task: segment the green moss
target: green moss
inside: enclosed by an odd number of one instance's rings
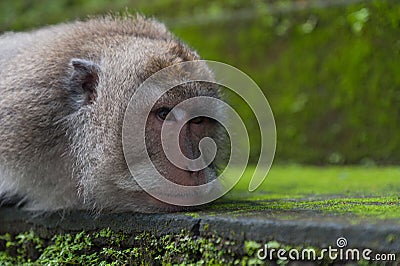
[[[19,234],[15,237],[10,235],[11,234],[0,235],[0,244],[2,241],[6,251],[2,251],[0,247],[0,263],[7,265],[14,265],[19,264],[23,261],[29,264],[30,263],[38,258],[41,251],[43,251],[44,241],[35,235],[33,231],[28,232]]]
[[[260,260],[257,256],[257,252],[266,246],[270,249],[282,249],[287,251],[294,249],[299,250],[313,248],[319,258],[321,249],[303,245],[297,246],[286,245],[275,241],[270,241],[266,243],[261,243],[253,241],[245,241],[243,245],[214,236],[205,237],[193,236],[183,231],[177,235],[165,235],[158,237],[145,233],[135,236],[114,232],[105,228],[108,234],[83,232],[72,234],[63,234],[55,235],[51,241],[41,239],[32,232],[21,233],[15,236],[5,235],[0,236],[0,240],[6,240],[7,245],[5,249],[0,251],[0,259],[1,265],[185,265],[189,264],[194,265],[264,265],[271,261]],[[129,243],[125,243],[118,247],[114,246],[108,238],[112,237],[117,238],[123,236],[122,240],[131,239]],[[279,260],[275,252],[272,261],[283,266],[288,261]],[[332,261],[326,256],[315,262],[326,264]],[[363,260],[357,263],[363,264]],[[17,251],[24,250],[24,252]]]
[[[49,241],[45,239],[40,239],[31,232],[18,234],[17,236],[3,235],[0,239],[6,242],[5,249],[0,251],[0,261],[6,265],[35,265],[39,264],[58,265],[70,264],[87,265],[133,265],[164,264],[162,265],[197,263],[210,265],[221,264],[234,264],[235,260],[238,264],[242,260],[236,256],[241,253],[244,259],[247,255],[237,251],[238,247],[231,241],[225,241],[218,237],[212,236],[205,238],[191,235],[185,232],[177,235],[167,235],[156,237],[148,233],[132,236],[125,234],[113,232],[107,228],[94,233],[84,232],[73,234],[64,234],[56,235]],[[120,239],[120,245],[115,245],[115,239]],[[124,243],[125,239],[130,239],[129,243]],[[38,255],[32,256],[33,253]]]
[[[270,217],[283,220],[310,219],[317,220],[325,217],[329,220],[334,218],[354,224],[366,221],[370,224],[378,224],[383,220],[389,220],[393,223],[400,223],[400,201],[398,196],[400,177],[400,168],[380,168],[340,167],[324,168],[292,166],[288,167],[279,166],[272,169],[271,174],[257,191],[249,193],[247,189],[252,169],[248,169],[240,183],[225,197],[209,205],[201,211],[187,213],[188,216],[198,219],[211,215],[227,217]],[[50,239],[40,239],[32,232],[22,233],[16,236],[6,234],[0,237],[0,261],[6,265],[43,263],[52,265],[63,264],[94,264],[98,265],[121,264],[179,264],[183,263],[216,264],[255,264],[259,263],[254,253],[260,243],[249,240],[242,243],[235,243],[214,235],[207,223],[202,223],[202,229],[210,237],[199,237],[186,232],[175,235],[166,235],[158,237],[146,232],[138,235],[128,235],[105,228],[99,231],[56,235]],[[385,241],[389,243],[396,240],[396,236],[390,234]],[[280,246],[280,243],[270,242],[271,246]],[[232,232],[232,237],[237,232]]]
[[[185,215],[193,218],[200,218],[200,215],[198,213],[194,212],[189,212],[185,213]]]
[[[271,169],[269,174],[262,184],[255,192],[249,192],[248,187],[254,168],[249,166],[246,171],[238,183],[226,198],[238,200],[239,199],[248,199],[261,200],[281,198],[295,198],[313,195],[318,196],[328,195],[353,196],[397,196],[400,189],[400,167],[332,167],[290,166],[274,165]]]
[[[269,175],[257,190],[253,192],[248,192],[248,185],[254,169],[249,167],[237,185],[223,198],[217,201],[201,213],[208,215],[216,215],[220,214],[236,216],[249,216],[268,211],[272,214],[282,218],[294,218],[304,215],[311,211],[321,215],[344,215],[374,221],[389,219],[400,221],[400,201],[398,194],[400,187],[400,168],[394,167],[383,168],[379,167],[330,167],[322,168],[318,167],[282,166],[274,166],[271,170]]]
[[[351,198],[317,199],[281,199],[252,201],[241,201],[240,203],[233,201],[222,201],[218,204],[210,206],[208,210],[203,211],[203,215],[219,215],[221,214],[231,216],[253,216],[259,213],[269,213],[275,217],[283,219],[291,217],[295,219],[297,217],[308,216],[310,211],[314,212],[313,218],[326,215],[346,215],[346,217],[352,217],[353,221],[367,219],[371,222],[377,222],[381,220],[393,219],[396,222],[400,222],[400,200],[396,197],[373,197],[371,198]]]

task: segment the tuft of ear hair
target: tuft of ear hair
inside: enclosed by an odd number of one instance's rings
[[[73,72],[70,78],[70,90],[74,97],[74,102],[80,106],[87,104],[93,104],[97,97],[97,87],[99,78],[100,68],[95,62],[89,60],[83,59],[74,58],[70,60],[70,64],[73,68]]]

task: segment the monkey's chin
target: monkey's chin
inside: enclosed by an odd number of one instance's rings
[[[193,211],[197,210],[201,210],[206,204],[201,205],[187,206],[183,206],[171,204],[161,201],[153,197],[146,193],[145,192],[147,198],[148,208],[147,208],[142,212],[149,213],[159,213],[178,212]],[[176,196],[178,201],[179,200],[179,196]]]
[[[182,206],[170,204],[166,203],[155,198],[143,191],[138,191],[136,192],[127,194],[122,198],[118,196],[118,200],[114,194],[114,201],[107,200],[109,201],[102,203],[105,204],[100,207],[100,204],[96,205],[100,208],[99,212],[104,213],[118,213],[127,212],[150,213],[164,213],[179,212],[199,210],[205,205],[197,206]]]
[[[183,212],[187,212],[198,211],[203,209],[205,205],[193,206],[181,206],[173,205],[162,202],[160,202],[160,204],[156,206],[157,205],[153,205],[148,209],[143,211],[143,213],[166,213]]]

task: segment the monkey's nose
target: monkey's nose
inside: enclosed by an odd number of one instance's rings
[[[193,182],[196,186],[206,184],[207,182],[207,181],[204,169],[199,171],[189,171],[191,179],[193,179],[194,182]]]

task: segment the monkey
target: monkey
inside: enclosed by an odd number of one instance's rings
[[[200,56],[170,32],[165,25],[153,19],[138,15],[119,16],[107,15],[45,27],[28,32],[6,33],[0,36],[0,193],[3,202],[18,202],[27,210],[48,211],[81,209],[117,212],[125,211],[144,212],[184,211],[185,207],[162,202],[146,193],[135,181],[135,175],[146,175],[149,171],[141,166],[141,158],[137,158],[133,170],[129,171],[123,152],[122,141],[122,129],[125,111],[133,94],[146,79],[159,70],[178,63],[199,60]],[[183,100],[196,96],[222,97],[219,88],[202,82],[193,82],[178,86],[165,93],[152,108],[146,123],[146,145],[150,158],[157,170],[169,180],[180,185],[193,186],[204,184],[217,177],[218,167],[213,163],[202,170],[194,171],[179,168],[170,163],[163,152],[160,137],[161,128],[172,108]],[[220,137],[217,123],[206,117],[199,117],[188,122],[179,134],[186,134],[179,139],[182,152],[189,158],[196,158],[199,154],[198,145],[200,139],[206,136],[216,139]],[[205,65],[202,72],[212,78],[212,71]],[[146,93],[140,101],[145,103],[147,99]]]

